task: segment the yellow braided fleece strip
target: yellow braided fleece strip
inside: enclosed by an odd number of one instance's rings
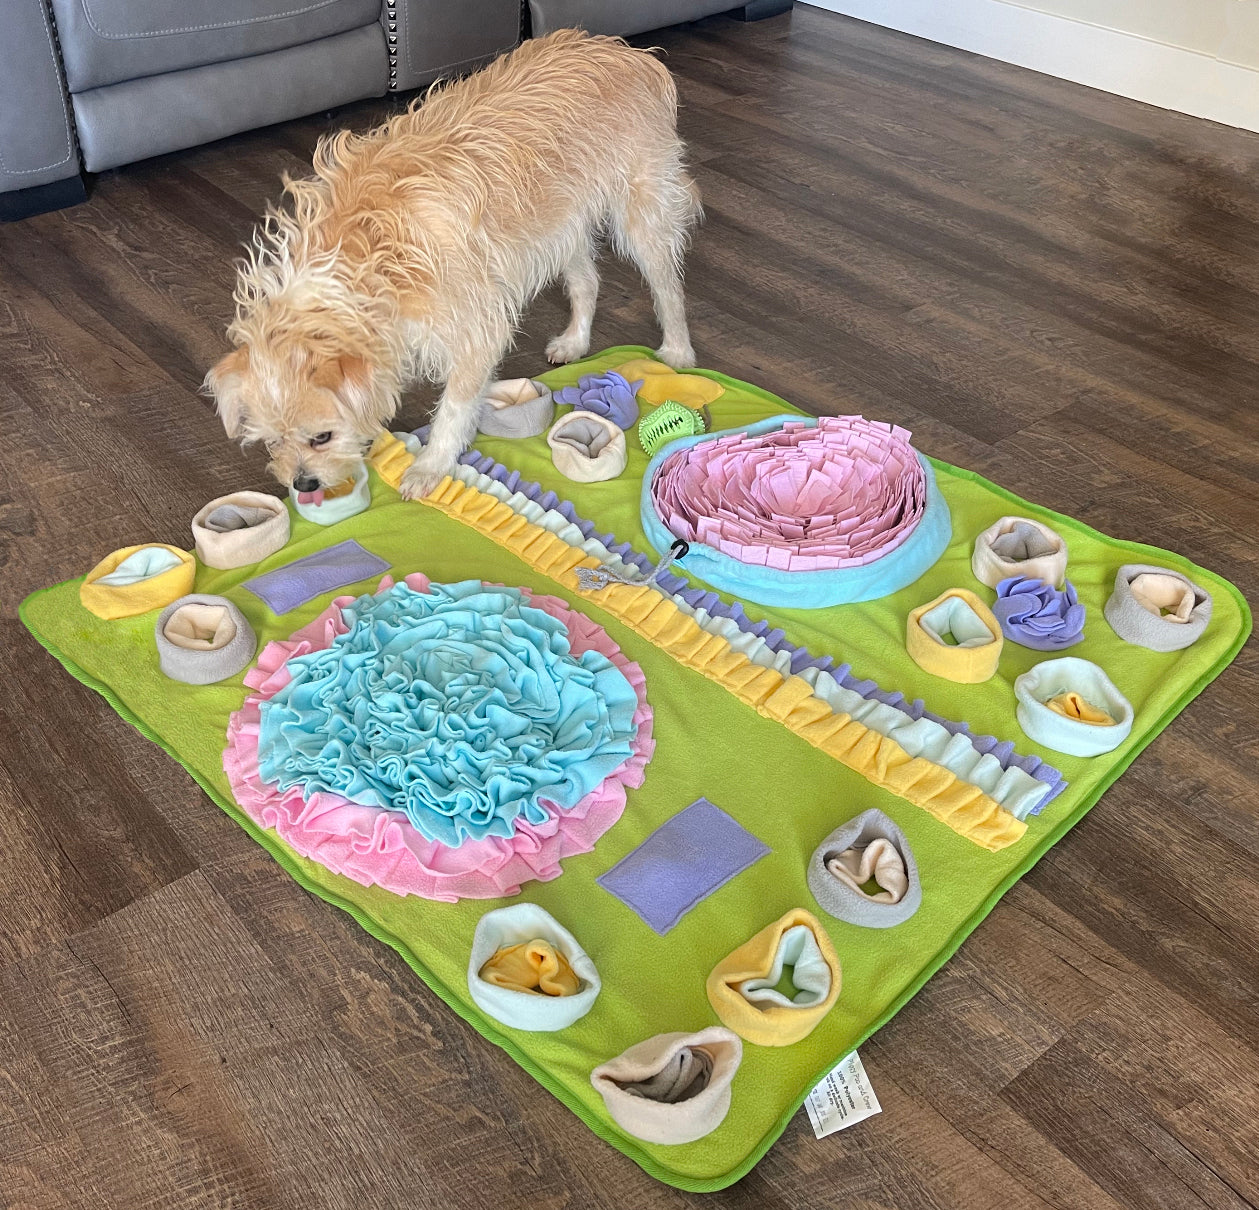
[[[574,568],[599,566],[597,560],[528,520],[489,495],[448,476],[423,502],[474,528],[578,596],[589,599],[683,664],[717,683],[765,717],[773,719],[868,780],[922,808],[966,838],[993,852],[1020,840],[1028,827],[979,789],[925,758],[912,757],[898,744],[844,714],[837,714],[813,694],[807,680],[757,665],[718,636],[709,633],[656,588],[611,583],[594,597],[579,590]],[[393,436],[381,436],[369,459],[383,479],[396,487],[413,457]]]

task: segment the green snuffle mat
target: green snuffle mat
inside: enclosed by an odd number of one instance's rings
[[[421,571],[437,583],[479,579],[559,597],[597,622],[644,671],[657,745],[641,788],[630,790],[624,814],[589,853],[565,859],[560,878],[527,884],[515,899],[435,902],[360,885],[296,854],[272,832],[258,828],[234,802],[222,766],[227,721],[246,696],[241,677],[201,688],[169,680],[159,671],[153,633],[156,612],[103,622],[80,606],[78,579],[34,593],[22,605],[22,619],[39,641],[74,675],[185,766],[206,792],[308,890],[350,913],[371,934],[394,947],[444,1001],[568,1106],[592,1130],[662,1181],[695,1192],[719,1189],[744,1176],[774,1142],[815,1083],[908,1001],[1022,874],[1081,817],[1145,746],[1233,659],[1251,630],[1250,609],[1231,583],[1175,554],[1112,538],[1026,501],[966,470],[932,461],[952,514],[953,538],[942,558],[914,584],[882,600],[813,611],[749,606],[747,613],[782,628],[791,642],[850,664],[855,675],[924,701],[930,711],[1001,739],[1059,769],[1070,784],[1029,824],[1025,837],[997,853],[979,847],[906,800],[882,789],[648,641],[600,607],[598,594],[566,589],[473,528],[428,505],[405,502],[373,473],[371,509],[325,529],[294,516],[289,544],[261,564],[224,572],[198,565],[194,592],[225,595],[239,607],[263,643],[287,637],[322,611],[334,596],[372,592],[379,577],[336,589],[278,618],[242,585],[245,580],[351,538],[390,564],[393,577]],[[960,685],[923,672],[904,651],[906,614],[951,587],[970,587],[990,602],[993,593],[976,582],[969,566],[974,537],[996,519],[1013,513],[1044,521],[1067,540],[1070,577],[1088,611],[1084,640],[1066,653],[1099,663],[1136,709],[1132,735],[1114,751],[1087,760],[1037,748],[1016,723],[1013,679],[1050,655],[1005,642],[997,675],[982,685]],[[705,994],[705,977],[722,958],[791,908],[806,908],[824,924],[842,964],[842,991],[835,1006],[805,1039],[781,1049],[746,1044],[727,1118],[710,1136],[677,1147],[643,1143],[615,1126],[589,1080],[593,1067],[658,1032],[698,1030],[718,1022]],[[520,899],[538,904],[574,933],[599,970],[603,990],[589,1014],[557,1033],[528,1033],[501,1026],[473,1005],[465,980],[473,930],[485,911]],[[720,807],[772,850],[691,910],[663,937],[595,881],[667,820],[700,797]],[[908,837],[924,888],[921,909],[894,929],[862,929],[820,911],[805,882],[806,864],[816,845],[839,824],[874,806],[892,818]],[[1214,596],[1214,614],[1202,639],[1184,651],[1162,654],[1122,642],[1101,615],[1119,565],[1152,563],[1181,571]],[[618,479],[585,485],[567,480],[553,467],[545,439],[477,438],[477,449],[573,503],[578,514],[653,558],[639,521],[639,484],[648,460],[630,432],[629,468]],[[795,409],[765,391],[712,372],[695,370],[726,389],[711,406],[714,429],[729,429]],[[625,346],[541,376],[553,388],[574,383],[580,374],[612,367],[649,351]]]

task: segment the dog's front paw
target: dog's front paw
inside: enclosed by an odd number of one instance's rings
[[[697,364],[694,350],[689,342],[679,344],[666,342],[656,351],[657,358],[674,369],[692,368]]]
[[[421,456],[404,472],[398,489],[403,498],[409,500],[419,500],[429,495],[453,471],[453,466],[443,462],[439,463]]]
[[[556,365],[569,363],[580,359],[586,355],[589,349],[589,341],[567,334],[562,334],[551,339],[547,344],[546,353],[549,362]]]

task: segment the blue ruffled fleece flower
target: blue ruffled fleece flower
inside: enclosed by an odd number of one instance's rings
[[[1003,579],[996,585],[997,597],[992,609],[1006,638],[1030,649],[1042,651],[1061,650],[1082,641],[1086,610],[1078,601],[1077,593],[1068,579],[1060,590],[1039,579],[1015,576]]]
[[[425,837],[454,848],[467,839],[514,835],[518,816],[538,825],[548,818],[539,798],[569,810],[630,756],[637,696],[622,672],[599,652],[572,655],[564,623],[530,604],[519,589],[489,587],[472,579],[416,592],[401,582],[379,596],[364,595],[342,611],[350,629],[326,649],[288,660],[291,682],[261,706],[259,761],[262,778],[284,789],[301,784],[305,797],[318,790],[333,791],[357,803],[401,811]]]
[[[644,385],[642,378],[631,383],[614,370],[599,374],[588,374],[580,377],[577,385],[564,388],[553,393],[555,403],[571,405],[575,408],[592,412],[607,418],[622,429],[627,429],[636,423],[639,413],[636,392]]]

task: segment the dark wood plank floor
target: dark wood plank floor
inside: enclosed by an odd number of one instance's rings
[[[392,952],[294,884],[196,789],[185,773],[43,655],[15,618],[20,597],[138,536],[186,543],[190,513],[225,487],[266,486],[261,459],[229,446],[196,384],[224,345],[233,255],[283,170],[302,171],[318,133],[335,124],[370,125],[388,107],[375,102],[104,175],[87,206],[0,229],[0,1140],[0,1205],[25,1208],[670,1207],[697,1200],[650,1181],[437,1002]],[[1111,533],[1180,550],[1232,577],[1253,600],[1259,587],[1259,139],[815,11],[801,10],[756,26],[716,19],[654,36],[677,75],[708,216],[688,264],[694,335],[701,362],[763,384],[816,411],[858,410],[910,426],[927,448]],[[1009,896],[913,1003],[862,1050],[885,1113],[820,1143],[801,1113],[752,1176],[707,1203],[722,1207],[1228,1209],[1259,1205],[1259,794],[1259,665],[1252,645]],[[655,342],[647,299],[631,272],[608,266],[595,343]],[[554,291],[534,306],[507,372],[533,371],[563,311]]]

